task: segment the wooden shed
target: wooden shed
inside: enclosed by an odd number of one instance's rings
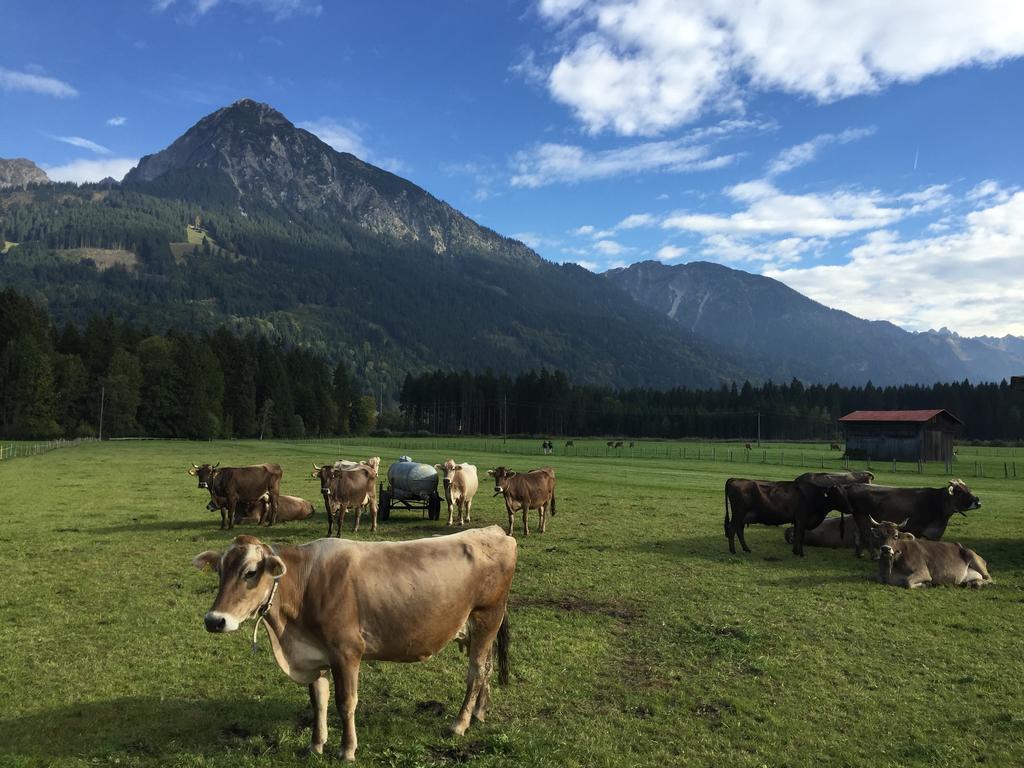
[[[855,411],[840,418],[846,437],[846,455],[851,458],[918,462],[937,461],[953,462],[953,441],[955,430],[964,423],[945,409],[931,410],[887,411]]]

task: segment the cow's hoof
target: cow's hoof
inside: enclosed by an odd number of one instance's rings
[[[338,758],[347,762],[354,762],[356,758],[355,757],[355,750],[347,751],[343,750],[338,752]]]
[[[323,755],[324,745],[325,744],[322,743],[318,744],[310,744],[307,750],[308,754],[312,755],[314,754],[319,755]]]
[[[468,725],[462,724],[458,721],[449,726],[449,731],[452,735],[462,737],[468,728]]]

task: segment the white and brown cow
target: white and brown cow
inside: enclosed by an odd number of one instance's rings
[[[473,718],[483,721],[489,701],[495,640],[500,682],[508,681],[509,629],[507,599],[516,564],[517,546],[497,525],[441,537],[401,542],[359,542],[324,538],[304,545],[272,547],[251,536],[238,536],[226,551],[205,551],[192,561],[197,568],[212,567],[219,575],[219,591],[204,621],[208,632],[234,631],[249,618],[265,621],[276,663],[294,681],[308,687],[314,714],[310,750],[321,754],[327,738],[328,670],[335,681],[335,700],[343,723],[340,757],[354,761],[357,744],[355,725],[359,670],[362,659],[408,662],[427,660],[452,640],[468,634],[469,660],[465,698],[450,730],[458,736],[465,732]]]
[[[500,466],[493,470],[488,470],[487,474],[495,479],[495,496],[503,495],[508,516],[508,535],[513,536],[515,511],[521,509],[523,521],[523,535],[528,536],[528,510],[538,509],[540,533],[545,533],[548,510],[552,518],[556,513],[555,486],[556,482],[554,469],[547,467],[531,470],[525,473],[519,473]]]
[[[449,458],[442,464],[434,464],[435,469],[442,474],[449,516],[447,526],[453,525],[453,510],[458,510],[458,522],[460,526],[467,522],[471,522],[471,508],[473,499],[478,489],[479,484],[476,466],[468,463],[456,464],[453,459]]]
[[[886,521],[878,522],[871,518],[872,534],[880,544],[880,551],[877,580],[881,583],[910,589],[930,585],[957,585],[979,587],[990,584],[992,580],[986,562],[974,551],[958,543],[926,540],[919,539],[904,529],[907,520],[900,524]]]

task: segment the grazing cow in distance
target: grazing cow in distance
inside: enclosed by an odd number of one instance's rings
[[[871,519],[872,530],[880,544],[880,555],[876,579],[881,583],[910,589],[931,585],[957,585],[979,587],[990,584],[992,580],[986,562],[974,551],[958,543],[924,540],[917,539],[914,535],[903,530],[901,525],[888,521],[879,522]]]
[[[837,486],[826,487],[807,482],[754,480],[731,478],[725,484],[725,507],[724,530],[729,543],[730,552],[735,554],[735,538],[738,538],[745,553],[751,551],[745,541],[744,526],[756,523],[768,525],[794,524],[793,545],[793,554],[804,556],[803,547],[804,532],[816,528],[836,505],[833,489]]]
[[[941,488],[901,488],[863,484],[837,485],[837,505],[841,507],[841,511],[851,514],[858,528],[856,555],[859,556],[866,545],[873,560],[878,556],[876,548],[870,545],[870,519],[893,522],[906,520],[904,529],[911,534],[934,540],[941,539],[952,515],[958,513],[966,516],[965,512],[982,507],[979,498],[973,494],[962,480],[956,479]]]
[[[623,441],[616,441],[614,444],[613,448],[616,449],[621,449],[624,445]]]
[[[565,448],[575,447],[574,446],[574,440],[567,440],[565,444]]]
[[[458,510],[459,526],[471,521],[470,517],[472,502],[479,485],[476,465],[465,463],[456,464],[453,459],[449,458],[442,464],[434,464],[435,469],[443,475],[443,481],[449,516],[447,525],[451,526],[453,522],[453,508]]]
[[[745,450],[748,451],[752,450],[752,447],[750,443],[748,442],[749,443],[745,443]]]
[[[830,446],[830,450],[833,450],[837,451],[841,450],[841,448],[839,444],[835,443],[831,443]]]
[[[514,528],[514,511],[521,509],[523,521],[523,535],[528,536],[528,509],[537,509],[539,516],[539,526],[541,534],[546,531],[547,512],[549,508],[552,518],[556,513],[555,487],[556,482],[554,469],[548,467],[531,470],[525,473],[519,473],[500,466],[493,470],[488,470],[487,474],[495,479],[495,496],[503,495],[508,516],[508,535],[512,537]]]
[[[305,520],[312,516],[314,509],[313,503],[302,498],[288,495],[279,495],[278,522],[287,522]],[[235,523],[260,523],[268,513],[269,498],[266,494],[255,502],[241,503],[235,513]]]
[[[607,441],[606,445],[609,449],[613,447],[614,445],[614,441]]]
[[[499,682],[508,682],[510,639],[507,600],[516,565],[517,545],[497,525],[441,537],[398,542],[364,542],[321,539],[305,545],[272,547],[251,536],[238,536],[226,551],[206,551],[193,558],[197,569],[211,568],[219,575],[219,590],[203,622],[208,632],[219,633],[234,631],[249,617],[265,625],[276,664],[295,682],[307,686],[313,713],[310,750],[321,755],[327,739],[327,715],[330,692],[329,672],[335,683],[335,700],[342,721],[341,758],[354,761],[357,747],[355,720],[361,660],[412,662],[426,660],[460,635],[468,640],[469,667],[464,700],[450,731],[463,736],[472,719],[484,721],[490,698],[490,682],[496,644]]]
[[[344,518],[349,509],[356,509],[356,514],[353,532],[358,531],[362,511],[364,507],[369,506],[371,515],[371,531],[376,531],[377,525],[378,504],[376,490],[376,482],[380,461],[379,457],[374,457],[349,469],[336,469],[332,466],[319,467],[314,463],[312,476],[320,479],[321,489],[329,524],[327,536],[331,536],[337,521],[337,535],[340,539]]]
[[[234,516],[239,502],[254,502],[264,495],[268,494],[270,505],[269,514],[264,519],[267,525],[273,525],[277,518],[279,490],[283,472],[278,464],[265,464],[242,467],[221,467],[214,465],[205,464],[201,466],[193,464],[187,473],[198,478],[198,487],[209,490],[212,500],[220,504],[221,520],[221,529],[232,528],[234,524]]]
[[[629,441],[629,443],[628,447],[631,449],[633,449],[635,445],[634,441]]]

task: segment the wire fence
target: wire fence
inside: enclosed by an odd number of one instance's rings
[[[95,438],[78,438],[73,440],[61,439],[51,440],[43,442],[12,442],[0,445],[0,461],[10,460],[14,458],[34,456],[62,448],[75,446],[87,442],[95,441]]]
[[[408,452],[414,459],[434,462],[443,453],[459,460],[472,461],[474,453],[532,457],[535,463],[542,463],[546,456],[561,456],[624,460],[665,459],[689,463],[719,463],[739,465],[787,466],[812,471],[843,471],[855,469],[943,478],[959,477],[1024,479],[1024,455],[1018,455],[1019,449],[998,449],[972,448],[969,453],[960,449],[950,462],[909,462],[872,458],[853,460],[832,449],[830,444],[772,444],[759,446],[752,444],[684,442],[676,441],[600,441],[583,439],[552,443],[550,450],[541,448],[542,443],[535,440],[467,437],[368,437],[362,438],[289,440],[284,442],[322,446],[324,457],[359,458],[351,454],[353,445],[370,446],[382,452],[391,451],[395,456],[382,456],[386,462]]]

